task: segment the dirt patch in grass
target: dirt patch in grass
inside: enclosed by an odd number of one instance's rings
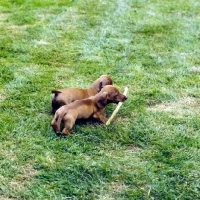
[[[114,121],[119,122],[129,122],[131,120],[129,118],[117,117],[115,117],[113,121],[116,122]]]
[[[116,180],[117,181],[115,181],[111,183],[109,188],[114,192],[119,192],[124,190],[128,188],[128,186]]]
[[[188,70],[192,73],[195,73],[200,74],[200,66],[193,66]]]
[[[7,19],[7,15],[3,13],[0,13],[0,24],[4,24],[2,23]]]
[[[1,154],[11,161],[15,161],[17,158],[15,154],[12,150],[0,150],[0,154]]]
[[[103,199],[101,200],[105,199],[105,200],[107,199],[112,200],[116,199],[115,195],[117,194],[115,193],[120,193],[126,191],[128,188],[128,186],[121,182],[117,180],[112,182],[108,185],[107,184],[108,191],[109,192],[105,194],[101,194],[99,197],[99,199]]]
[[[10,184],[9,182],[11,189],[12,187],[12,190],[16,191],[20,191],[21,189],[25,187],[26,181],[32,180],[30,179],[38,172],[34,169],[33,169],[31,165],[25,165],[27,166],[23,166],[22,172],[18,174],[15,178],[14,180],[13,178],[11,182],[10,180]]]
[[[39,45],[49,45],[50,43],[42,39],[40,40],[35,40],[34,42],[36,46]]]
[[[4,100],[5,98],[0,92],[0,102]]]
[[[7,30],[15,30],[19,29],[22,30],[20,29],[25,30],[27,27],[27,25],[17,26],[19,25],[9,25],[11,26],[7,26]]]
[[[134,153],[139,153],[141,149],[135,146],[130,145],[130,146],[127,147],[127,149],[118,151],[111,151],[107,154],[105,154],[109,157],[115,158],[123,160],[124,160],[126,156],[127,157],[131,156],[132,157]]]
[[[191,114],[199,110],[200,102],[198,101],[194,98],[190,97],[187,97],[177,102],[168,103],[158,104],[152,107],[147,108],[147,110],[154,111],[171,112],[175,112],[180,117],[185,114]]]
[[[27,181],[30,181],[32,177],[36,174],[37,171],[29,164],[28,164],[24,166],[17,166],[18,170],[19,168],[20,170],[17,174],[17,176],[10,178],[12,177],[6,178],[8,177],[2,176],[0,174],[0,182],[4,184],[2,185],[7,185],[8,188],[9,186],[9,190],[12,194],[11,197],[16,193],[22,191],[25,186]],[[0,200],[10,200],[14,198],[5,197],[8,195],[6,193],[4,198],[4,196],[0,196]],[[13,169],[17,167],[15,166],[13,166]]]

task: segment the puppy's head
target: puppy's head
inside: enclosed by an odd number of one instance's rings
[[[111,85],[108,85],[104,87],[101,91],[101,93],[102,93],[106,92],[107,94],[107,103],[115,103],[124,102],[127,98],[124,94],[120,93],[118,89],[115,87]]]
[[[107,85],[112,85],[113,83],[112,84],[112,80],[109,76],[105,75],[100,76],[95,82],[94,80],[94,82],[90,87],[90,89],[93,89],[97,91],[98,92],[100,92],[103,87]]]

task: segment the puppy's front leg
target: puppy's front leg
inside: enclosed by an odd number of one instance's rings
[[[105,124],[107,121],[107,119],[101,114],[103,113],[98,112],[94,114],[93,117],[101,122]]]

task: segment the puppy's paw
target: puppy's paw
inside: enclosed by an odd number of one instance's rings
[[[70,135],[70,133],[68,129],[66,128],[64,128],[62,132],[63,135]]]

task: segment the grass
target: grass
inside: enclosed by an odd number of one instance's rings
[[[198,199],[200,190],[199,180],[200,116],[200,52],[199,1],[195,0],[168,1],[126,0],[82,1],[24,0],[0,1],[0,125],[0,199],[179,199]],[[72,135],[68,137],[57,137],[50,126],[51,117],[50,110],[50,97],[51,89],[70,87],[87,87],[102,74],[107,74],[111,76],[116,86],[123,92],[125,86],[129,87],[128,99],[122,106],[114,121],[110,126],[89,122],[75,125],[72,130]],[[116,105],[110,105],[106,107],[105,116],[109,117]]]

